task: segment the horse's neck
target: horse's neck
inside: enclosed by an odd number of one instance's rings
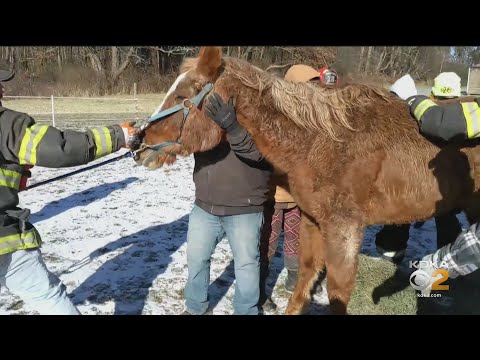
[[[259,91],[246,86],[239,81],[229,81],[229,85],[227,91],[229,95],[236,94],[236,105],[238,121],[247,131],[252,137],[258,149],[274,167],[284,171],[291,169],[292,165],[300,161],[297,149],[300,141],[305,146],[309,146],[315,138],[312,132],[309,133],[297,126],[277,110],[273,103],[270,93],[267,90],[260,95]]]
[[[226,83],[227,94],[236,95],[236,106],[239,123],[254,137],[267,138],[275,142],[290,141],[294,138],[298,138],[299,134],[305,131],[296,126],[277,109],[274,104],[269,89],[266,89],[260,94],[259,90],[247,86],[237,79],[230,78]]]

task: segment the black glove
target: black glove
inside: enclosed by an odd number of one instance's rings
[[[134,133],[134,134],[130,139],[130,140],[127,144],[130,150],[134,151],[138,150],[143,140],[143,135],[142,135],[140,130]]]
[[[233,103],[233,97],[230,98],[227,104],[223,102],[222,98],[215,92],[214,95],[209,97],[208,102],[205,107],[208,116],[214,121],[223,129],[228,133],[232,132],[235,129],[239,126],[236,116],[235,109]]]

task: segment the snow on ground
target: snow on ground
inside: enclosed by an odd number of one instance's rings
[[[186,252],[186,235],[188,223],[188,215],[194,202],[194,185],[192,179],[193,157],[179,159],[174,165],[153,172],[134,165],[133,159],[125,159],[46,185],[21,193],[21,206],[31,208],[31,219],[44,238],[43,252],[46,265],[63,280],[74,302],[83,314],[180,314],[183,310],[183,290],[187,277]],[[227,240],[223,239],[217,247],[212,260],[210,296],[214,314],[229,314],[233,313],[234,275],[231,252]],[[420,229],[412,229],[406,259],[418,259],[435,248],[435,224],[431,219]],[[282,313],[287,304],[288,296],[283,287],[286,271],[283,267],[282,251],[278,251],[269,283],[274,289],[273,298],[279,306],[278,313]],[[3,287],[0,291],[0,314],[34,314],[32,310]],[[49,169],[34,167],[30,184],[69,172],[75,169]],[[377,257],[373,240],[379,226],[367,228],[362,253]],[[315,298],[316,303],[327,305],[325,290],[321,296]],[[104,161],[115,154],[97,161]]]

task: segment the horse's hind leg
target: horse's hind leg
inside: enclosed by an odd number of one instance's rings
[[[292,315],[301,314],[310,301],[311,297],[311,290],[318,277],[318,273],[324,268],[325,262],[325,243],[321,228],[306,215],[302,213],[302,217],[300,226],[299,255],[299,274],[297,283],[294,291],[289,301],[285,314]]]
[[[326,242],[327,251],[326,256],[327,278],[327,291],[330,304],[330,310],[332,314],[346,314],[348,305],[355,283],[357,273],[358,261],[358,255],[361,245],[363,237],[363,228],[358,221],[351,218],[338,216],[332,218],[328,226]]]

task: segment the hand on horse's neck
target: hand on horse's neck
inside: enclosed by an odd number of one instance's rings
[[[245,128],[253,138],[259,137],[265,139],[265,134],[270,139],[284,138],[283,134],[279,134],[274,130],[281,128],[278,123],[277,116],[273,116],[275,114],[280,115],[273,105],[267,106],[268,89],[263,92],[261,97],[258,89],[247,87],[239,79],[230,78],[222,84],[228,97],[235,96],[236,102],[235,106],[239,123]],[[261,116],[269,112],[272,116]],[[242,96],[237,95],[242,93]]]
[[[290,168],[291,163],[295,163],[299,161],[298,154],[291,145],[297,143],[300,139],[304,142],[308,142],[311,137],[298,127],[294,129],[290,126],[285,126],[285,122],[288,121],[283,114],[276,110],[273,104],[270,105],[266,104],[270,98],[267,88],[260,97],[258,90],[244,85],[240,80],[234,79],[230,79],[224,83],[229,85],[224,87],[225,93],[231,96],[235,94],[242,94],[242,96],[236,96],[236,104],[237,118],[239,122],[247,131],[252,137],[259,151],[276,167],[282,170]]]

